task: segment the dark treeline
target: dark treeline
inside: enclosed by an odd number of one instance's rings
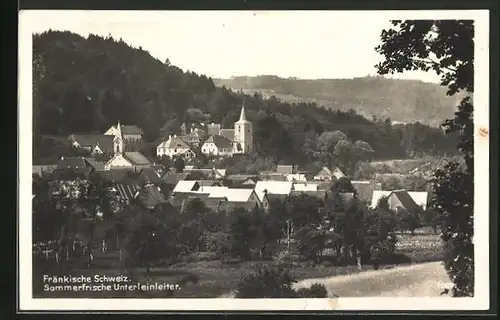
[[[102,132],[119,120],[124,124],[135,124],[144,130],[146,141],[153,143],[170,134],[180,132],[180,124],[185,121],[200,120],[220,123],[227,128],[232,128],[239,115],[241,102],[245,104],[247,115],[254,125],[256,151],[263,157],[271,157],[276,160],[304,164],[311,160],[307,152],[308,139],[315,140],[324,132],[337,130],[346,134],[349,140],[367,142],[374,150],[373,159],[405,158],[422,155],[450,155],[456,153],[456,137],[446,136],[442,130],[418,123],[403,125],[391,125],[391,119],[367,119],[352,110],[346,112],[336,111],[318,106],[314,103],[285,103],[273,97],[265,100],[259,93],[252,96],[215,86],[211,78],[174,67],[168,60],[161,62],[141,48],[133,48],[121,40],[91,35],[87,38],[69,32],[49,31],[34,36],[34,116],[35,140],[45,135],[64,136],[76,132]]]

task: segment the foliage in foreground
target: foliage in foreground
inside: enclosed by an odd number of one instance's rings
[[[236,298],[327,298],[327,290],[322,284],[314,284],[309,288],[302,288],[296,291],[293,287],[293,284],[297,282],[291,274],[289,270],[280,265],[266,266],[256,265],[253,272],[247,275],[238,284],[237,289]]]
[[[432,200],[432,208],[440,214],[442,237],[444,244],[444,264],[447,272],[454,284],[452,291],[453,296],[474,296],[474,290],[473,200],[474,178],[473,110],[472,96],[474,91],[474,22],[470,20],[395,20],[391,29],[382,31],[381,38],[382,44],[375,49],[384,56],[384,61],[377,66],[379,74],[386,74],[411,70],[434,71],[441,77],[441,85],[447,87],[449,96],[464,96],[458,106],[454,118],[443,122],[446,133],[459,135],[457,148],[464,160],[465,168],[461,168],[458,162],[451,161],[444,169],[436,171],[433,180],[434,196]]]

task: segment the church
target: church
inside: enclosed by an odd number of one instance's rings
[[[233,129],[221,129],[219,124],[207,124],[207,133],[201,129],[194,128],[186,135],[182,136],[170,135],[168,140],[160,143],[157,147],[157,157],[165,156],[172,157],[180,155],[187,157],[193,157],[196,146],[200,146],[201,152],[206,155],[224,157],[236,154],[250,154],[253,150],[253,132],[252,123],[246,119],[245,106],[242,106],[240,114],[239,120],[235,122]],[[207,137],[198,144],[194,144],[192,141],[194,136],[199,137]]]
[[[143,155],[139,152],[126,152],[124,146],[125,148],[125,141],[129,140],[125,139],[122,133],[121,128],[123,128],[118,120],[118,124],[115,128],[113,141],[113,150],[114,156],[105,165],[105,170],[118,169],[140,169],[145,167],[149,167],[153,164]]]

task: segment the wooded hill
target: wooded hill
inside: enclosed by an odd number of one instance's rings
[[[437,84],[411,80],[389,79],[379,76],[348,79],[317,79],[311,80],[291,78],[282,78],[270,75],[253,77],[242,76],[229,79],[213,79],[217,86],[225,86],[251,94],[258,92],[267,97],[274,95],[285,102],[313,102],[318,105],[333,109],[339,109],[343,111],[353,109],[358,113],[370,119],[373,115],[383,119],[388,117],[394,121],[405,122],[419,122],[439,127],[443,120],[451,118],[456,110],[457,98],[447,96],[445,88]]]
[[[146,142],[150,143],[150,154],[154,154],[154,147],[159,140],[169,134],[180,133],[181,122],[201,120],[217,122],[226,128],[232,128],[239,115],[241,104],[245,104],[248,119],[253,122],[256,150],[261,157],[270,157],[276,160],[299,164],[311,161],[304,150],[324,132],[340,130],[353,142],[359,140],[367,142],[374,150],[374,159],[404,158],[417,154],[441,155],[455,153],[455,138],[446,136],[440,128],[432,128],[419,123],[408,125],[391,126],[389,121],[368,119],[351,110],[347,112],[316,107],[313,103],[285,103],[274,98],[264,99],[260,94],[246,95],[216,86],[211,78],[192,72],[186,72],[166,61],[160,61],[141,48],[133,48],[121,40],[90,35],[87,39],[71,32],[50,31],[34,35],[33,43],[34,97],[34,119],[35,159],[38,152],[47,154],[47,150],[36,150],[42,137],[46,135],[63,137],[75,132],[103,132],[119,120],[124,124],[135,124],[144,130]],[[348,109],[351,105],[339,103],[339,109]],[[411,96],[427,96],[418,90]],[[358,100],[364,93],[361,85]]]

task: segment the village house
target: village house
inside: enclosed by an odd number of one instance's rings
[[[188,173],[189,175],[188,179],[193,180],[197,180],[192,178],[195,176],[203,176],[204,178],[218,180],[224,179],[226,175],[226,169],[208,168],[195,168],[191,166],[186,166],[183,171],[184,173]]]
[[[124,140],[139,140],[143,137],[143,132],[140,128],[135,125],[121,125],[119,120],[118,124],[114,126],[112,126],[103,134],[105,135],[114,137],[118,134],[120,134]]]
[[[58,166],[56,165],[33,165],[32,168],[32,173],[33,175],[37,175],[40,177],[42,177],[51,173],[55,170],[56,170]]]
[[[224,137],[230,141],[234,141],[235,132],[234,129],[224,129],[224,128],[220,130],[219,135],[220,135]]]
[[[283,173],[278,172],[262,171],[260,172],[259,173],[259,179],[263,181],[275,181],[288,182],[287,178],[286,177]]]
[[[82,149],[91,153],[91,155],[102,154],[113,154],[113,136],[98,134],[71,134],[68,138],[71,145],[75,148]]]
[[[304,173],[295,173],[293,174],[286,174],[285,177],[287,181],[298,182],[303,182],[307,181],[306,174]]]
[[[236,175],[230,175],[226,177],[225,182],[229,187],[236,188],[254,188],[256,184],[259,180],[257,175],[246,175],[238,174]]]
[[[293,187],[293,183],[286,181],[258,181],[254,189],[261,202],[263,201],[264,196],[268,196],[275,195],[279,196],[280,199],[290,195]]]
[[[151,210],[152,210],[158,205],[166,202],[161,191],[158,186],[157,188],[156,186],[149,184],[151,185],[146,185],[140,189],[140,191],[138,195],[137,196],[138,199],[146,209]]]
[[[197,181],[193,180],[182,180],[177,183],[172,192],[173,194],[174,195],[178,193],[191,193],[195,191],[199,190],[200,186]]]
[[[204,142],[201,148],[202,153],[208,156],[233,156],[233,146],[232,142],[227,139],[223,136],[219,135],[212,135]]]
[[[318,191],[318,183],[301,182],[303,183],[294,182],[293,185],[293,191]]]
[[[162,142],[158,145],[156,149],[158,157],[166,156],[172,158],[176,156],[181,156],[185,158],[191,158],[195,157],[195,153],[191,148],[182,138],[175,135],[170,135],[167,141]]]
[[[184,141],[189,145],[194,147],[195,148],[199,147],[201,143],[206,137],[207,135],[205,131],[201,129],[195,128],[191,128],[191,132],[190,132],[182,137],[183,141]]]
[[[326,167],[323,167],[313,178],[313,180],[324,181],[332,181],[337,180],[343,177],[345,177],[344,173],[337,167],[332,170]]]
[[[375,209],[378,205],[381,198],[386,197],[388,200],[389,210],[397,211],[398,206],[407,210],[413,210],[418,207],[421,207],[425,211],[427,207],[428,196],[428,192],[422,192],[402,190],[387,191],[379,190],[374,190],[371,202],[371,207]]]
[[[291,175],[295,173],[297,169],[296,166],[290,165],[277,165],[276,170],[275,172],[282,175]]]

